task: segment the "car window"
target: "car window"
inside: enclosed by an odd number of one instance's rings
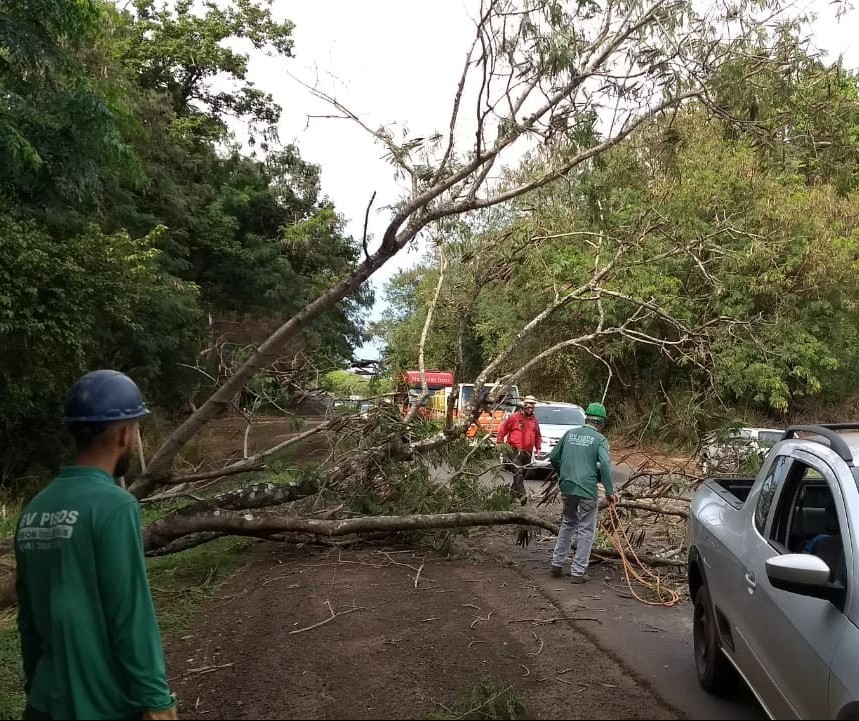
[[[770,447],[782,439],[784,434],[782,432],[766,431],[761,431],[759,434],[759,442],[763,445]]]
[[[765,529],[774,497],[784,480],[791,463],[791,458],[787,456],[779,456],[774,459],[769,471],[762,482],[761,491],[755,511],[755,525],[760,534],[765,535]]]
[[[519,399],[517,388],[512,385],[507,391],[502,399],[498,402],[497,407],[510,411],[515,410]],[[461,404],[463,408],[469,403],[474,393],[474,385],[462,386],[460,392]],[[487,397],[492,390],[493,386],[484,385],[478,398],[480,403],[484,402]]]
[[[539,423],[549,425],[581,426],[585,424],[585,414],[581,409],[572,407],[560,406],[537,406],[535,409],[535,414]]]
[[[418,388],[409,389],[409,394],[410,404],[416,403],[420,398],[422,394],[422,389]],[[437,392],[430,390],[428,394],[421,404],[422,407],[427,407],[430,403],[432,396]]]
[[[831,581],[846,581],[846,567],[840,525],[833,491],[826,479],[817,469],[797,461],[790,473],[780,497],[771,528],[770,539],[779,550],[786,553],[806,553],[816,555],[826,562],[831,571]]]

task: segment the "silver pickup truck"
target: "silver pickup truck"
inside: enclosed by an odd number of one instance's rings
[[[859,424],[791,426],[769,452],[757,478],[723,478],[706,480],[693,497],[688,534],[688,583],[694,606],[694,653],[699,683],[711,693],[729,692],[742,676],[772,719],[859,719],[859,467]]]

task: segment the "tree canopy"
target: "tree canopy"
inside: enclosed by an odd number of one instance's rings
[[[521,382],[542,398],[583,402],[602,395],[609,378],[608,397],[629,424],[664,436],[667,427],[689,439],[716,419],[750,413],[780,420],[827,407],[827,415],[846,414],[856,394],[851,382],[857,368],[857,266],[859,251],[855,158],[859,150],[857,76],[836,65],[827,66],[807,55],[788,73],[778,73],[751,58],[738,60],[722,68],[720,103],[739,123],[690,108],[653,121],[647,128],[571,176],[520,198],[509,207],[445,232],[448,268],[426,349],[428,367],[455,368],[464,382],[473,379],[557,293],[586,282],[600,261],[622,250],[622,256],[603,283],[606,289],[598,304],[593,296],[554,311],[533,335],[523,339],[498,373],[511,372],[547,347],[584,333],[604,315],[606,325],[621,324],[637,310],[627,299],[644,299],[689,327],[710,327],[703,363],[642,338],[608,336],[561,349],[529,368]],[[415,366],[419,339],[439,274],[435,252],[425,262],[396,276],[387,287],[388,314],[374,329],[386,342],[389,362],[398,367]],[[578,141],[569,135],[530,155],[514,174],[516,182],[540,175],[555,155]],[[658,313],[639,332],[662,338],[679,337]],[[786,35],[781,44],[796,43]]]
[[[293,23],[275,16],[269,1],[237,0],[228,4],[135,0],[121,8],[96,0],[21,1],[0,7],[0,233],[0,375],[0,431],[6,448],[18,449],[5,457],[5,474],[20,472],[37,449],[57,449],[62,394],[75,377],[94,366],[112,366],[132,373],[155,405],[175,411],[206,378],[189,367],[204,365],[208,317],[279,319],[295,314],[333,279],[349,273],[359,258],[359,250],[332,203],[320,193],[320,169],[302,159],[298,147],[279,144],[276,127],[282,109],[246,77],[250,47],[290,59]],[[362,337],[361,311],[373,297],[363,288],[308,328],[303,345],[304,360],[331,368],[345,363]],[[229,130],[234,117],[248,129],[245,152]]]

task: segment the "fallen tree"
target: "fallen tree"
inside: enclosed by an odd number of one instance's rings
[[[328,538],[335,538],[356,534],[392,534],[407,531],[469,528],[479,526],[501,526],[506,525],[529,526],[547,530],[557,536],[559,524],[526,510],[492,512],[431,514],[402,516],[376,516],[337,520],[324,520],[292,517],[273,514],[254,514],[247,512],[227,512],[215,511],[151,524],[144,530],[144,548],[149,553],[168,548],[171,543],[184,536],[202,535],[201,543],[211,540],[203,530],[216,523],[222,530],[217,537],[225,534],[266,538],[281,534],[303,534]],[[649,565],[685,567],[686,562],[681,559],[638,554],[638,558]],[[615,549],[596,549],[595,554],[616,558],[620,555]]]
[[[725,112],[712,101],[710,84],[717,69],[766,33],[764,19],[755,16],[756,3],[745,0],[727,9],[715,4],[700,12],[683,0],[609,0],[601,6],[581,2],[484,0],[475,23],[475,36],[455,89],[448,130],[428,137],[397,140],[389,128],[376,129],[336,98],[315,87],[310,90],[330,103],[339,115],[358,124],[382,145],[396,170],[410,182],[407,195],[395,208],[375,252],[364,238],[365,261],[286,321],[162,443],[130,490],[141,499],[172,478],[174,461],[185,444],[232,404],[239,391],[278,356],[280,349],[326,312],[354,292],[399,251],[416,240],[425,229],[446,219],[508,203],[571,173],[601,155],[654,119],[673,114],[693,99]],[[666,317],[672,339],[648,338],[635,330],[637,322],[661,312],[645,298],[629,298],[631,321],[612,327],[602,326],[543,351],[531,364],[565,347],[581,346],[605,335],[621,335],[649,343],[667,342],[675,349],[695,340],[696,330]],[[600,260],[591,278],[559,295],[556,302],[534,317],[511,341],[511,347],[536,331],[547,316],[575,302],[599,302],[610,290],[601,286],[626,251],[619,249],[608,261]],[[535,177],[499,183],[496,178],[513,159],[565,135],[576,138],[555,147]],[[412,455],[445,443],[467,428],[471,406],[460,424],[409,449]],[[510,348],[491,361],[475,381],[477,392],[490,376],[504,372]],[[611,121],[594,128],[593,119],[601,109],[611,109]],[[465,102],[474,102],[475,114],[464,113]],[[781,8],[777,3],[765,20],[778,16]],[[505,375],[510,384],[525,370]],[[591,133],[576,132],[590,122]]]
[[[330,538],[340,537],[348,535],[381,532],[391,533],[408,531],[465,528],[477,526],[512,525],[531,525],[557,533],[558,525],[539,516],[522,510],[510,511],[463,513],[447,513],[401,516],[375,516],[338,520],[325,520],[292,517],[275,514],[255,514],[248,512],[226,512],[216,511],[179,518],[172,518],[150,524],[144,532],[144,547],[148,550],[156,549],[184,535],[202,532],[215,525],[224,532],[229,534],[262,537],[285,532],[309,534]]]
[[[176,474],[176,460],[186,444],[233,404],[240,391],[278,357],[283,346],[352,294],[398,252],[434,231],[440,268],[451,277],[454,263],[467,282],[446,295],[446,277],[440,277],[430,309],[451,305],[463,319],[457,344],[461,358],[469,309],[488,283],[503,282],[506,268],[537,239],[533,234],[514,242],[503,232],[486,232],[485,211],[503,207],[512,215],[525,214],[525,206],[513,204],[560,178],[574,185],[581,172],[631,135],[657,121],[667,124],[690,103],[702,104],[724,118],[727,113],[713,97],[713,79],[724,64],[755,47],[762,63],[789,63],[783,54],[769,61],[766,51],[767,25],[788,3],[772,2],[766,18],[757,16],[758,3],[748,0],[702,8],[681,0],[607,0],[601,5],[570,0],[484,0],[475,23],[475,34],[453,93],[449,127],[443,132],[397,140],[394,131],[361,118],[335,96],[313,88],[337,113],[367,131],[408,184],[374,250],[368,237],[363,238],[364,261],[280,326],[159,446],[129,490],[143,500],[166,486],[181,485],[184,494],[220,478],[263,471],[288,447],[319,433],[332,449],[307,485],[253,485],[234,494],[193,500],[145,528],[148,551],[179,550],[229,534],[268,537],[274,534],[305,533],[327,538],[357,533],[510,524],[548,528],[552,523],[520,511],[444,513],[443,501],[458,502],[473,491],[474,472],[486,458],[467,458],[448,482],[450,497],[439,494],[438,513],[408,513],[328,520],[254,511],[281,506],[317,493],[364,497],[382,508],[419,506],[400,476],[418,476],[429,461],[462,436],[481,410],[478,404],[482,387],[494,378],[502,381],[489,398],[491,403],[533,367],[560,352],[619,339],[656,348],[673,359],[707,368],[710,346],[736,325],[732,319],[718,316],[690,320],[667,313],[644,291],[639,295],[618,292],[612,281],[620,275],[667,257],[690,258],[690,272],[700,273],[703,285],[712,282],[700,258],[710,251],[707,239],[695,238],[664,246],[658,206],[620,223],[613,235],[571,238],[594,263],[584,275],[553,279],[553,299],[512,332],[499,351],[476,376],[473,396],[457,418],[440,429],[424,428],[416,414],[378,413],[368,419],[346,418],[324,424],[251,455],[246,448],[243,459],[186,475]],[[585,321],[566,337],[546,344],[523,362],[515,353],[524,341],[539,343],[547,319],[586,310]],[[475,219],[469,244],[447,229],[454,218]],[[419,354],[422,375],[428,334],[423,332]],[[528,173],[513,172],[524,156],[528,161]],[[433,322],[430,310],[423,329]]]

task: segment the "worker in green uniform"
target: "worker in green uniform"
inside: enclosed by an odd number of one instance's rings
[[[563,512],[561,525],[551,563],[552,576],[561,576],[564,564],[575,539],[576,549],[571,569],[571,580],[575,583],[585,583],[589,578],[586,572],[595,535],[598,511],[598,482],[602,482],[610,504],[618,503],[613,487],[608,443],[601,431],[605,424],[607,416],[605,408],[601,403],[590,403],[585,412],[587,425],[569,430],[555,446],[549,456],[549,460],[560,479],[559,483],[563,501]]]
[[[19,627],[27,704],[24,719],[177,719],[175,699],[168,690],[160,633],[148,584],[143,549],[140,512],[137,500],[113,481],[126,473],[137,438],[138,420],[149,413],[138,388],[130,378],[116,371],[98,370],[83,376],[69,391],[65,405],[65,422],[76,442],[76,464],[63,468],[57,477],[25,507],[18,524],[15,541]]]

